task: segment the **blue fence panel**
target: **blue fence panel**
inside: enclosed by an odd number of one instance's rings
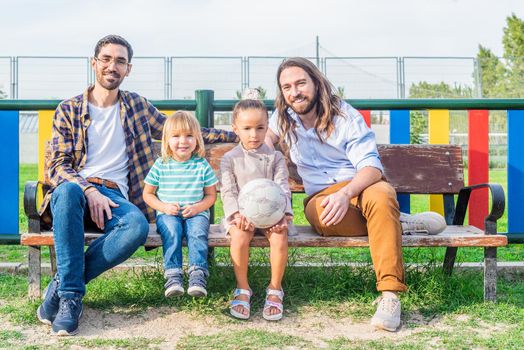
[[[522,215],[522,201],[524,197],[524,151],[524,138],[522,135],[524,128],[524,110],[509,110],[507,115],[508,145],[507,174],[507,203],[508,225],[508,233],[524,233],[524,215]]]
[[[19,111],[0,111],[0,119],[2,122],[2,145],[0,148],[0,159],[2,162],[2,183],[0,195],[0,234],[19,234],[18,218],[19,204],[18,186],[19,182],[19,123]]]
[[[390,110],[390,144],[410,144],[410,110]],[[400,210],[405,213],[410,213],[410,196],[407,194],[398,194],[397,197],[400,206]]]

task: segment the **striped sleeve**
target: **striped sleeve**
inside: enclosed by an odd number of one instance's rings
[[[159,186],[160,174],[158,163],[162,160],[158,159],[157,159],[151,168],[144,181],[147,184],[157,187]]]
[[[212,168],[208,162],[205,159],[203,160],[204,164],[204,187],[207,187],[212,186],[218,183],[218,180]]]

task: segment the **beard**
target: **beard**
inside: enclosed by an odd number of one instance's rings
[[[123,79],[122,75],[115,71],[97,71],[96,76],[97,81],[101,86],[107,90],[114,90],[118,88],[121,84],[123,80]]]
[[[295,113],[299,115],[303,115],[307,114],[312,111],[315,107],[317,102],[317,97],[312,100],[309,99],[304,96],[300,96],[296,99],[304,98],[307,103],[297,107],[293,106],[293,103],[287,103],[290,107]]]

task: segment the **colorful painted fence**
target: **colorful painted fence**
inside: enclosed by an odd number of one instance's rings
[[[524,215],[520,215],[520,202],[524,197],[524,152],[524,137],[520,136],[524,128],[524,99],[462,99],[408,100],[349,100],[351,104],[360,110],[367,124],[370,125],[372,110],[390,110],[390,143],[395,144],[406,144],[410,142],[410,111],[427,109],[429,125],[429,144],[449,144],[449,110],[468,110],[468,185],[488,182],[489,146],[488,140],[489,110],[507,110],[508,150],[507,160],[508,190],[507,194],[508,234],[511,242],[524,242]],[[0,197],[0,243],[16,242],[19,230],[18,206],[19,164],[18,113],[22,110],[39,110],[39,179],[43,179],[43,151],[45,142],[50,138],[52,118],[59,101],[42,101],[2,100],[0,104],[0,119],[4,136],[3,147],[0,148],[0,157],[3,167],[2,195]],[[212,91],[198,90],[193,100],[153,101],[154,105],[165,112],[180,109],[195,110],[198,118],[203,125],[213,126],[213,112],[218,111],[231,111],[236,100],[214,100]],[[488,193],[487,190],[472,195],[469,223],[482,228],[484,218],[488,213]],[[441,198],[431,198],[430,205],[431,209],[443,213],[444,206]],[[398,195],[402,211],[409,212],[409,195]],[[265,101],[270,109],[273,105],[273,101]]]

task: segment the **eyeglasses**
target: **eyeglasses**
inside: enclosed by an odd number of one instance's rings
[[[125,68],[127,67],[129,63],[125,59],[121,58],[103,57],[102,58],[94,57],[94,58],[102,67],[106,67],[110,65],[112,61],[113,62],[114,62],[116,67],[121,68]]]

